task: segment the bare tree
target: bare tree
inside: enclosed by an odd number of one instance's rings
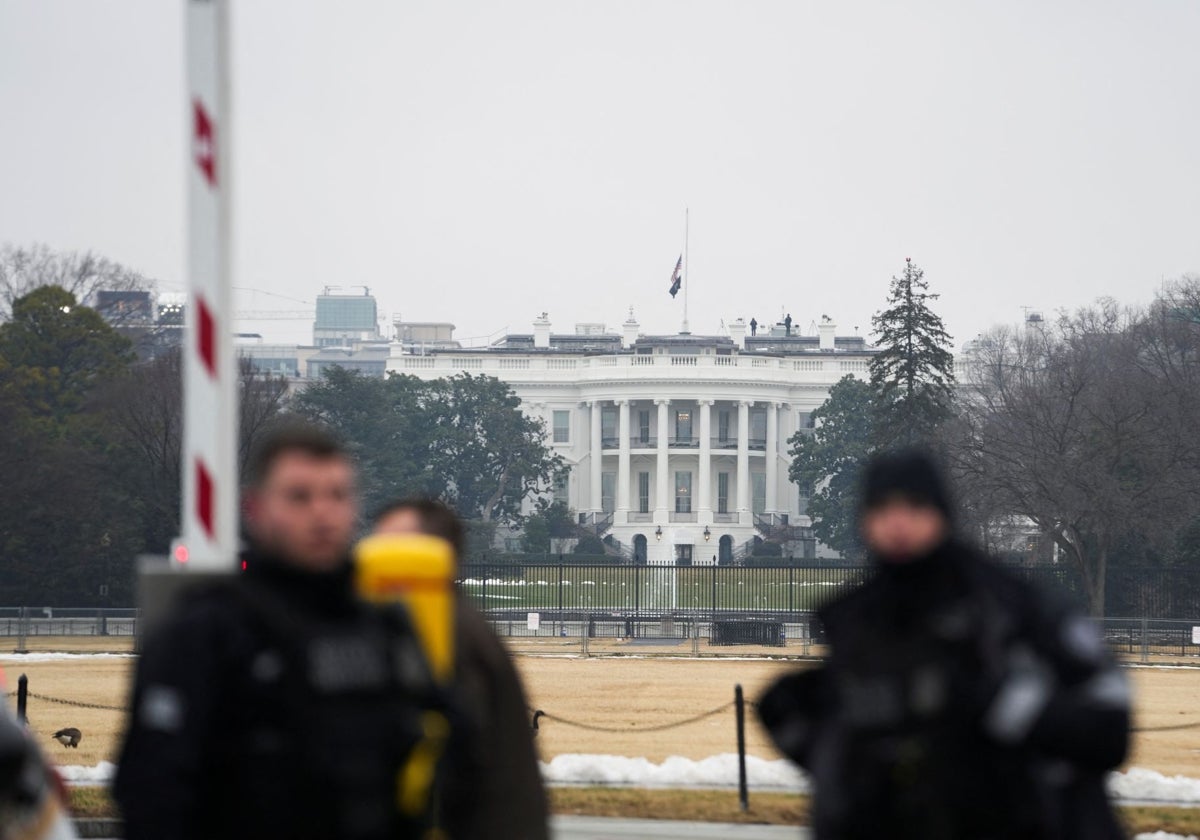
[[[121,457],[114,459],[117,476],[150,512],[146,541],[152,548],[165,550],[167,541],[178,532],[179,523],[182,438],[182,358],[177,349],[137,366],[132,373],[105,396],[106,415],[121,446]],[[258,370],[245,358],[240,361],[239,440],[239,467],[243,468],[253,446],[284,410],[288,393],[286,380]]]
[[[286,379],[258,369],[250,359],[242,357],[239,361],[240,396],[239,401],[239,442],[238,461],[239,471],[244,472],[253,446],[285,410],[289,395],[289,385]]]
[[[1114,549],[1132,539],[1143,545],[1163,544],[1194,512],[1198,487],[1194,443],[1185,431],[1199,419],[1194,401],[1194,365],[1176,370],[1171,365],[1179,362],[1178,335],[1155,326],[1153,315],[1122,309],[1109,300],[1059,320],[1054,325],[1017,331],[999,328],[984,338],[972,354],[968,386],[962,400],[951,447],[953,466],[967,492],[994,516],[1024,515],[1051,538],[1080,572],[1091,610],[1099,615],[1104,610],[1106,571]]]
[[[153,285],[150,280],[133,270],[91,252],[79,253],[67,253],[57,252],[42,244],[23,247],[6,244],[0,247],[0,322],[8,319],[14,302],[36,288],[49,285],[58,286],[72,293],[81,304],[94,305],[95,293],[100,290],[123,291],[150,291]]]

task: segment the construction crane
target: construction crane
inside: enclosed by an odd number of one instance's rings
[[[235,321],[259,320],[313,320],[315,316],[315,308],[272,310],[237,310],[233,316]],[[277,298],[294,303],[299,303],[311,307],[311,301],[280,294],[253,287],[233,287],[238,291]]]
[[[261,320],[313,320],[315,316],[315,310],[239,310],[234,313],[234,320],[238,321]]]

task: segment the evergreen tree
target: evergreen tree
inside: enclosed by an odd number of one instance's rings
[[[873,390],[870,384],[848,375],[830,389],[829,398],[812,413],[813,429],[800,431],[790,439],[792,462],[788,475],[809,498],[808,515],[813,519],[813,532],[821,542],[850,559],[861,559],[862,549],[857,523],[858,493],[861,466],[872,451],[873,429]]]
[[[876,442],[882,449],[928,441],[950,413],[954,381],[953,358],[949,350],[951,340],[940,317],[932,311],[929,304],[940,296],[930,292],[922,271],[908,258],[902,277],[893,277],[886,309],[872,316],[872,326],[880,349],[870,362],[870,381],[875,390]]]

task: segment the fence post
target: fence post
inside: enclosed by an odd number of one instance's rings
[[[713,565],[711,572],[711,608],[710,613],[715,619],[717,608],[717,567]]]
[[[560,563],[558,567],[558,612],[561,616],[564,607],[563,591],[564,587],[564,566]]]
[[[20,722],[24,724],[28,724],[27,711],[28,685],[28,677],[23,673],[18,680],[17,703],[17,716]]]
[[[1141,620],[1141,662],[1144,664],[1148,662],[1149,649],[1148,638],[1148,617],[1143,616]]]
[[[28,617],[28,607],[21,607],[18,619],[18,638],[17,653],[27,653]]]
[[[635,615],[640,615],[640,594],[641,594],[640,579],[643,567],[639,565],[634,567],[634,609]]]
[[[788,614],[794,613],[795,580],[794,582],[795,570],[795,566],[793,565],[788,567]]]
[[[741,684],[735,684],[735,708],[738,762],[738,788],[740,809],[744,812],[748,810],[748,791],[746,767],[745,742],[745,719],[743,690]]]

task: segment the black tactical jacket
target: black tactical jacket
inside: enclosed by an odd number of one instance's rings
[[[172,618],[147,640],[137,671],[130,719],[114,790],[124,818],[126,840],[187,840],[203,838],[305,840],[379,840],[418,836],[419,826],[399,816],[396,778],[418,737],[419,714],[433,702],[427,668],[404,615],[365,605],[353,595],[349,565],[334,574],[312,574],[294,570],[271,558],[256,556],[239,579],[185,595]]]
[[[1104,792],[1104,775],[1124,759],[1128,741],[1129,693],[1125,678],[1112,662],[1094,625],[966,546],[950,541],[927,557],[906,566],[881,566],[874,578],[819,613],[831,648],[825,667],[785,677],[767,692],[760,704],[761,719],[782,751],[809,771],[815,786],[814,829],[817,838],[915,838],[949,840],[1084,838],[1102,840],[1121,837]]]

